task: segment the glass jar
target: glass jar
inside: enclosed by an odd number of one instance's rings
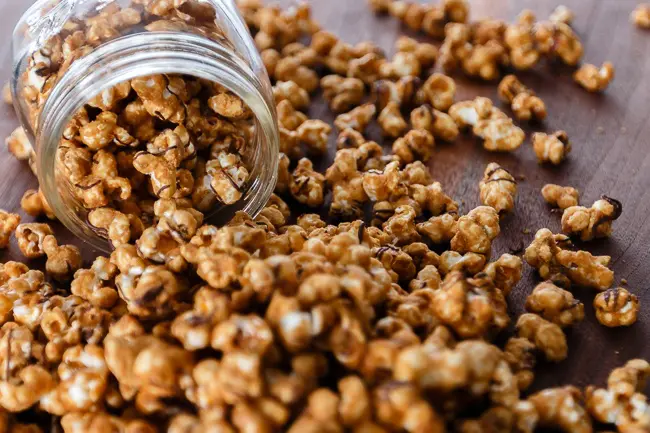
[[[177,116],[170,117],[166,111],[144,101],[151,123],[162,123],[161,128],[176,131],[177,123],[188,134],[195,158],[202,165],[203,177],[194,179],[194,191],[200,182],[206,183],[205,164],[200,155],[201,150],[212,145],[209,140],[220,131],[215,125],[228,124],[235,133],[245,136],[248,141],[242,157],[248,172],[245,182],[237,178],[238,201],[205,201],[201,211],[212,223],[224,223],[240,209],[254,216],[265,206],[275,186],[278,160],[278,134],[274,100],[269,79],[254,43],[232,0],[42,0],[35,3],[23,16],[15,28],[13,39],[14,72],[11,83],[14,105],[23,126],[34,147],[38,179],[45,197],[59,220],[78,237],[101,250],[108,250],[107,231],[90,224],[88,204],[79,198],[80,185],[61,175],[61,149],[80,113],[84,112],[85,126],[115,102],[117,89],[138,79],[141,86],[157,85],[144,77],[163,77],[162,101],[169,99],[178,105]],[[218,83],[214,87],[227,96],[233,94],[248,107],[246,123],[216,114],[205,107],[205,101],[193,102],[200,97],[189,92],[206,92],[207,83]],[[124,146],[116,131],[114,141],[101,148],[101,152],[122,151]],[[124,104],[142,94],[127,85],[125,92],[129,95],[116,102],[125,112]],[[125,153],[144,148],[148,152],[151,141],[136,140],[137,146],[130,142]],[[123,125],[118,112],[117,123],[112,125],[129,135],[139,124]],[[191,107],[207,117],[189,127]],[[143,219],[154,224],[153,207],[150,202],[148,214],[136,206]],[[151,173],[146,180],[148,189],[160,198],[153,185],[157,174]],[[109,198],[114,206],[125,207],[122,194]],[[182,97],[171,84],[179,79],[184,84]],[[91,150],[94,165],[98,149]],[[143,189],[137,180],[130,187]],[[89,107],[90,100],[100,101]]]

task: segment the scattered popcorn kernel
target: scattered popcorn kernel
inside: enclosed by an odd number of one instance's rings
[[[11,105],[13,103],[10,85],[8,82],[3,85],[2,90],[2,95],[3,101],[7,104]]]
[[[577,189],[569,186],[564,187],[559,185],[551,184],[546,184],[541,191],[546,202],[553,206],[563,210],[574,206],[578,206],[579,202],[579,193]]]
[[[650,29],[650,4],[646,3],[639,3],[630,16],[631,21],[638,27],[644,29]]]
[[[15,233],[19,248],[24,256],[30,259],[45,256],[44,245],[45,238],[49,235],[53,235],[53,232],[48,224],[30,223],[24,223],[17,226]]]
[[[460,132],[456,123],[450,115],[441,111],[436,110],[429,106],[423,105],[413,110],[410,115],[411,126],[415,129],[427,130],[437,139],[441,139],[448,142],[454,141],[458,136]]]
[[[44,252],[47,256],[47,261],[45,267],[48,274],[58,281],[68,281],[73,275],[82,265],[82,258],[79,249],[73,245],[65,245],[59,246],[55,237],[51,235],[46,235],[42,242]]]
[[[312,207],[320,206],[323,202],[324,196],[324,185],[325,179],[323,175],[313,170],[313,166],[310,160],[303,158],[298,163],[297,167],[293,172],[290,179],[290,191],[293,197],[300,202]]]
[[[473,128],[474,134],[484,139],[483,146],[486,150],[502,152],[511,152],[519,148],[525,139],[525,135],[524,131],[513,123],[512,119],[506,118],[499,118],[488,120],[479,120]]]
[[[398,156],[400,160],[405,163],[410,163],[416,160],[427,161],[431,158],[433,150],[435,146],[435,140],[433,136],[429,131],[420,129],[415,129],[410,131],[404,136],[397,139],[393,144],[392,150],[394,154]]]
[[[401,114],[399,107],[395,102],[389,102],[386,106],[380,113],[377,120],[384,135],[394,138],[400,137],[408,128],[408,124]]]
[[[355,108],[347,113],[337,116],[334,122],[335,126],[341,131],[350,128],[363,133],[370,122],[376,114],[376,108],[374,104],[365,104]]]
[[[574,80],[584,88],[591,92],[601,92],[605,90],[613,79],[615,73],[613,64],[610,62],[606,62],[599,68],[591,64],[583,64],[574,74]]]
[[[528,121],[532,119],[541,121],[546,118],[546,107],[544,103],[532,90],[528,88],[519,81],[515,75],[508,75],[501,80],[498,89],[498,93],[501,100],[511,105],[511,108],[517,119],[521,121]]]
[[[616,288],[612,288],[598,294],[594,300],[594,308],[596,312],[596,317],[600,323],[608,327],[630,326],[636,322],[639,309],[639,299],[624,288],[620,287]]]
[[[525,338],[532,342],[545,356],[548,361],[555,362],[559,362],[566,359],[568,351],[566,337],[559,325],[548,321],[536,314],[527,313],[520,316],[517,322],[516,326],[519,337]]]
[[[574,236],[579,236],[582,241],[588,241],[597,238],[602,238],[611,236],[613,222],[621,216],[622,212],[622,204],[618,201],[614,199],[603,195],[602,198],[594,203],[591,208],[579,206],[573,206],[565,209],[562,218],[562,229],[564,233]]]
[[[528,399],[534,406],[539,416],[539,426],[551,428],[557,428],[563,431],[579,433],[588,433],[593,431],[592,422],[587,412],[583,406],[583,396],[581,391],[572,385],[559,388],[550,388],[531,395]]]
[[[550,22],[560,22],[569,25],[571,24],[575,16],[572,10],[567,7],[568,6],[562,5],[558,5],[554,10],[549,17]]]
[[[526,300],[526,307],[527,311],[537,314],[545,319],[558,325],[563,328],[574,325],[584,319],[584,305],[569,292],[556,286],[552,283],[548,281],[538,284]]]
[[[481,202],[485,205],[493,208],[500,214],[513,211],[515,206],[515,199],[517,191],[517,185],[513,176],[505,169],[496,163],[489,163],[485,170],[484,176],[479,186]]]
[[[459,218],[457,232],[451,241],[451,249],[462,254],[470,252],[489,256],[491,250],[491,242],[500,234],[499,219],[498,214],[493,207],[481,206],[472,210],[466,215]]]
[[[9,240],[11,236],[14,232],[20,223],[21,218],[18,214],[14,214],[0,209],[0,249],[6,248],[8,246]]]
[[[365,87],[364,82],[356,78],[347,78],[336,75],[329,75],[322,78],[320,84],[323,91],[323,96],[332,110],[337,113],[346,112],[352,108],[360,104],[365,94]]]
[[[567,156],[571,150],[571,143],[565,131],[557,131],[549,136],[549,134],[537,132],[532,135],[532,142],[534,151],[540,163],[549,162],[555,165],[559,165]]]
[[[425,81],[418,93],[418,98],[421,102],[430,104],[434,109],[446,112],[453,105],[456,92],[456,86],[455,82],[452,78],[440,73],[434,73]]]
[[[23,128],[19,127],[12,132],[10,136],[5,139],[5,142],[10,153],[19,160],[28,160],[34,157],[34,151],[30,142]]]

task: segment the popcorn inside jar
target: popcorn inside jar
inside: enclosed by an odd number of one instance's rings
[[[175,210],[166,225],[178,230],[184,223],[176,213],[182,211],[199,221],[216,214],[232,216],[249,188],[254,176],[256,123],[252,112],[239,96],[219,84],[187,75],[171,74],[158,74],[136,78],[103,91],[82,107],[68,124],[56,152],[55,174],[59,185],[68,189],[93,231],[116,247],[144,230],[161,223],[166,216],[157,214],[156,207],[173,206]],[[124,232],[130,232],[131,236],[124,237]]]
[[[156,206],[168,208],[170,200],[177,212],[191,213],[195,226],[206,218],[217,224],[225,224],[241,209],[255,216],[269,200],[277,178],[278,134],[272,89],[252,37],[242,39],[244,25],[227,5],[209,0],[191,0],[171,3],[149,0],[122,3],[114,2],[91,9],[76,4],[67,13],[43,7],[34,11],[46,18],[61,20],[61,25],[46,34],[37,26],[32,26],[22,44],[39,37],[36,49],[17,59],[16,105],[24,122],[25,144],[33,136],[33,156],[44,200],[50,211],[76,235],[103,250],[128,242],[135,241],[144,231],[159,224],[162,217],[155,213]],[[178,232],[188,224],[171,219],[166,225]],[[193,233],[183,233],[185,239]]]

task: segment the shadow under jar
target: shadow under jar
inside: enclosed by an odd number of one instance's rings
[[[278,156],[278,132],[271,85],[253,41],[232,0],[142,0],[120,1],[47,0],[37,2],[23,15],[13,34],[14,75],[11,82],[15,108],[28,136],[34,145],[37,173],[41,189],[58,219],[79,238],[104,251],[136,239],[152,230],[162,216],[176,226],[168,228],[177,241],[187,241],[205,218],[222,225],[241,209],[254,217],[266,204],[276,183]]]

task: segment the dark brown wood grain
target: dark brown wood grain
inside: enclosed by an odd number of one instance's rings
[[[559,232],[560,214],[551,212],[538,191],[548,182],[575,186],[581,191],[583,204],[590,204],[604,193],[623,202],[623,215],[617,222],[612,239],[590,243],[584,247],[594,253],[611,255],[617,285],[621,279],[627,279],[629,289],[641,299],[642,309],[638,323],[628,329],[607,329],[596,322],[591,305],[594,292],[576,288],[575,293],[586,305],[587,319],[569,332],[570,358],[557,365],[542,366],[534,388],[570,383],[580,385],[603,382],[609,370],[633,357],[650,357],[650,232],[650,32],[637,29],[629,22],[629,15],[636,5],[636,0],[563,0],[576,13],[575,28],[585,44],[585,61],[597,64],[609,59],[616,67],[616,79],[604,94],[588,94],[572,82],[570,70],[542,63],[535,71],[519,75],[523,82],[537,91],[547,104],[549,117],[542,125],[526,127],[527,131],[566,129],[574,145],[568,161],[557,169],[537,165],[529,140],[515,154],[499,155],[486,152],[476,140],[467,135],[453,144],[439,144],[431,165],[434,177],[443,183],[444,189],[462,203],[463,211],[478,205],[478,183],[487,162],[497,161],[520,177],[516,214],[502,220],[502,234],[495,243],[495,254],[520,250],[530,242],[536,230],[545,226]],[[315,16],[324,27],[351,43],[371,39],[391,54],[394,39],[404,30],[389,17],[375,17],[368,11],[365,0],[311,0]],[[20,210],[19,201],[24,191],[37,185],[26,164],[17,162],[3,148],[0,152],[0,208],[20,213],[25,221],[31,220]],[[511,20],[526,6],[540,17],[546,17],[558,3],[551,0],[471,0],[473,19],[489,16]],[[0,80],[8,80],[10,72],[10,35],[14,23],[30,2],[26,0],[6,0],[0,4],[0,56],[5,60],[0,66]],[[480,94],[496,99],[496,83],[477,83],[458,77],[459,91],[456,99],[466,99]],[[510,296],[512,314],[520,313],[526,296],[539,280],[527,265],[523,280]],[[8,135],[18,122],[11,108],[3,105],[0,109],[0,136]],[[329,121],[334,118],[325,105],[320,104],[311,110],[311,115]],[[13,240],[10,248],[0,253],[0,261],[22,258]],[[61,241],[77,243],[64,228],[54,224]],[[84,258],[91,261],[96,253],[84,247]],[[382,139],[373,130],[372,139]]]

